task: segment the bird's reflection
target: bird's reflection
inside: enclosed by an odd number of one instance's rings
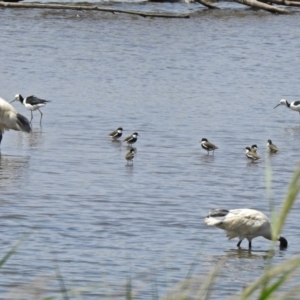
[[[232,249],[225,251],[226,257],[231,258],[235,258],[233,257],[240,258],[254,259],[261,258],[266,259],[271,258],[275,255],[275,251],[273,250],[258,250],[246,249],[238,248],[236,249]]]
[[[246,166],[247,167],[256,167],[254,168],[259,167],[259,164],[260,163],[251,161],[247,163]]]
[[[214,162],[215,158],[214,155],[209,155],[205,154],[207,155],[201,155],[200,160],[201,158],[201,162],[206,163],[210,163]]]
[[[17,143],[18,147],[21,147],[25,145],[30,148],[34,148],[42,145],[44,141],[43,131],[42,133],[41,129],[38,128],[36,129],[32,129],[32,132],[28,134],[20,133],[19,132],[20,137]]]
[[[288,135],[299,135],[300,133],[300,126],[295,126],[291,127],[288,127],[284,129],[284,132]]]
[[[29,156],[21,157],[16,156],[2,155],[0,152],[0,189],[3,189],[9,187],[13,182],[17,181],[22,180],[29,167]]]

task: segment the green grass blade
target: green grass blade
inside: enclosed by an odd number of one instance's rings
[[[266,288],[262,291],[262,293],[259,298],[259,300],[265,300],[269,299],[269,298],[272,294],[274,292],[289,278],[290,278],[289,273],[285,273],[287,274],[282,275],[277,281],[270,286]]]
[[[26,234],[15,246],[14,246],[6,253],[0,261],[0,268],[5,264],[8,259],[12,256],[23,243],[28,237],[31,233]]]
[[[276,223],[274,225],[274,232],[273,230],[274,235],[274,239],[276,239],[279,235],[282,228],[286,220],[288,214],[294,203],[295,202],[300,189],[300,167],[298,167],[296,171],[294,173],[288,189],[287,195],[286,196],[280,213]]]
[[[266,282],[268,282],[273,279],[277,276],[282,276],[283,273],[286,273],[288,275],[294,272],[300,265],[300,258],[298,257],[285,261],[278,265],[266,270],[264,274],[256,280],[244,290],[241,296],[241,300],[245,300],[249,298],[254,292],[262,286],[265,285],[266,287]]]

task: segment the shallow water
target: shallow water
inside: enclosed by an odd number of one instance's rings
[[[6,132],[1,145],[0,175],[1,227],[0,243],[2,256],[26,234],[31,233],[2,269],[0,288],[1,298],[17,299],[15,287],[30,283],[42,286],[51,294],[60,293],[55,271],[57,265],[68,289],[84,288],[83,299],[122,295],[127,280],[131,277],[137,299],[153,299],[153,294],[161,297],[188,274],[192,264],[196,260],[195,275],[204,276],[223,258],[228,257],[213,299],[222,299],[237,293],[259,275],[265,266],[269,242],[260,237],[253,241],[253,251],[247,252],[247,241],[242,243],[243,251],[236,249],[236,241],[228,241],[221,230],[207,227],[203,220],[210,208],[255,208],[269,214],[265,183],[266,164],[272,167],[272,190],[276,207],[280,208],[290,179],[299,159],[300,115],[283,107],[273,108],[282,97],[292,101],[299,97],[298,84],[300,33],[297,14],[279,16],[238,7],[215,12],[201,11],[189,19],[151,19],[125,15],[89,12],[14,9],[1,9],[0,62],[1,97],[11,102],[17,92],[25,96],[32,94],[52,101],[43,108],[43,123],[39,125],[39,112],[34,112],[33,133]],[[273,259],[275,264],[297,253],[300,245],[298,214],[300,204],[296,203],[282,232],[291,244],[287,251],[275,251]],[[124,157],[129,148],[120,142],[112,142],[107,135],[119,126],[124,128],[124,138],[136,130],[140,137],[134,146],[137,152],[133,165],[127,166]],[[200,8],[197,4],[127,5],[121,7],[153,10],[194,11]],[[261,159],[257,164],[248,163],[243,148],[256,143]],[[204,136],[219,147],[214,156],[206,154],[199,142]],[[270,137],[281,152],[268,158],[265,144]],[[16,109],[30,119],[30,113],[19,103],[13,102]]]

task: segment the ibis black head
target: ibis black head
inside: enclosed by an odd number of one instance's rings
[[[288,247],[288,243],[286,239],[283,237],[279,237],[278,241],[280,242],[280,249],[286,249]]]

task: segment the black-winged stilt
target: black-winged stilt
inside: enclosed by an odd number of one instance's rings
[[[40,110],[40,108],[46,105],[49,100],[47,100],[41,99],[33,95],[23,98],[22,95],[18,94],[16,94],[14,99],[11,103],[15,101],[20,101],[27,109],[31,111],[31,118],[30,122],[31,122],[33,118],[33,114],[32,111],[39,110],[39,111],[41,115],[40,120],[40,125],[41,123],[43,114]]]
[[[300,115],[300,101],[296,101],[289,103],[287,100],[283,99],[281,100],[280,100],[279,104],[274,107],[274,109],[279,106],[282,105],[284,105],[292,110],[299,112]]]

